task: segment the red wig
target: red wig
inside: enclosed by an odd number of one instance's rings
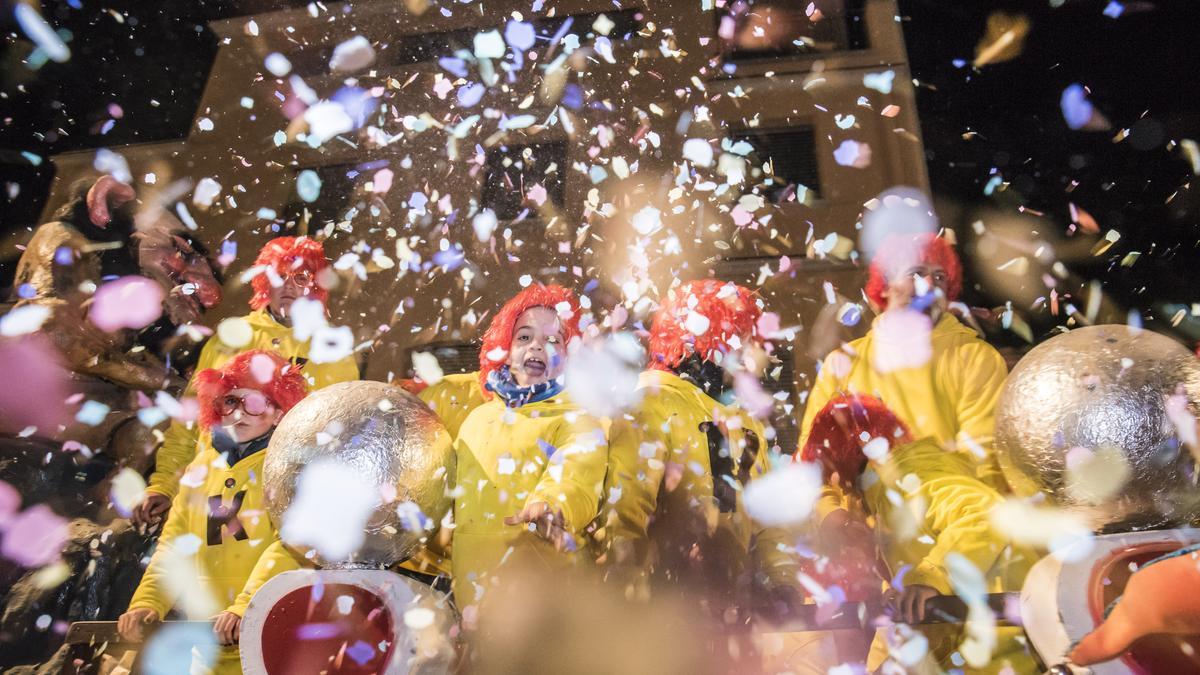
[[[688,282],[670,290],[653,318],[649,336],[650,369],[672,370],[692,353],[700,354],[703,359],[711,361],[716,353],[729,353],[732,349],[731,341],[736,338],[743,344],[762,340],[757,331],[757,325],[762,313],[753,292],[746,288],[718,280],[709,279]],[[693,312],[707,319],[709,327],[700,335],[693,334],[686,325],[688,317]]]
[[[536,307],[546,307],[557,312],[561,325],[564,342],[568,343],[582,334],[579,327],[581,311],[578,300],[572,291],[557,285],[544,285],[535,282],[510,299],[494,316],[483,336],[480,351],[480,385],[485,399],[491,399],[492,395],[486,388],[488,375],[506,362],[518,318],[527,310]]]
[[[199,422],[208,429],[219,425],[222,417],[218,405],[221,399],[232,390],[242,388],[259,391],[271,401],[274,406],[286,413],[307,395],[306,382],[298,367],[274,353],[266,350],[251,350],[238,355],[218,369],[205,369],[196,374],[196,389],[199,402]],[[261,378],[268,375],[265,371],[269,367],[269,378],[265,383]]]
[[[962,269],[958,255],[946,239],[927,233],[915,234],[896,234],[885,238],[869,268],[869,278],[865,288],[868,298],[878,307],[887,307],[887,301],[884,295],[890,280],[916,264],[941,266],[947,274],[947,299],[953,303],[961,295]]]
[[[879,399],[873,396],[841,394],[828,402],[814,418],[808,439],[800,454],[800,459],[806,462],[821,464],[827,481],[834,472],[845,482],[853,481],[863,472],[868,460],[862,449],[869,439],[884,438],[891,445],[908,442],[911,438],[907,426]]]
[[[271,267],[277,273],[281,275],[303,269],[311,273],[315,279],[329,265],[321,243],[307,237],[293,237],[287,236],[273,239],[266,243],[260,251],[255,261],[255,266]],[[254,293],[250,301],[251,308],[257,310],[269,305],[271,290],[271,281],[266,273],[261,273],[254,276],[251,282]],[[312,297],[324,303],[327,299],[328,291],[315,281],[311,293]]]

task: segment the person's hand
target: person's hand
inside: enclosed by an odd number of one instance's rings
[[[161,494],[147,492],[143,501],[134,507],[131,514],[131,522],[141,531],[161,523],[164,519],[171,506],[171,499]]]
[[[240,639],[240,629],[241,617],[234,613],[229,611],[224,611],[216,616],[213,630],[219,643],[223,646],[229,646],[237,644]]]
[[[576,542],[568,529],[561,511],[554,511],[546,502],[533,502],[525,505],[521,512],[515,516],[506,517],[504,523],[509,526],[526,524],[531,525],[530,531],[549,542],[559,551],[576,551]]]
[[[926,615],[925,606],[927,600],[942,595],[937,589],[926,585],[915,584],[906,586],[903,593],[897,593],[893,590],[889,592],[887,600],[894,613],[893,615],[896,620],[912,625],[918,624],[923,621]]]
[[[145,636],[145,627],[150,624],[157,623],[162,619],[155,610],[147,608],[135,608],[124,613],[118,619],[118,632],[126,642],[142,642]]]

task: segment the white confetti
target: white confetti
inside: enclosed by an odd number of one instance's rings
[[[875,371],[882,374],[905,369],[918,368],[929,362],[933,354],[931,333],[933,324],[928,316],[915,310],[907,309],[898,309],[885,312],[880,315],[875,326],[875,348],[872,353],[872,366]]]
[[[342,105],[334,101],[322,100],[309,107],[305,112],[303,116],[309,127],[308,133],[318,144],[326,142],[338,135],[353,130],[354,126],[354,120],[346,111]]]
[[[418,378],[430,385],[436,384],[442,380],[444,373],[437,360],[436,356],[428,352],[417,352],[412,355],[412,362],[414,370]]]
[[[69,49],[52,27],[48,25],[32,4],[17,2],[13,11],[18,23],[27,36],[52,60],[59,63],[67,62],[72,54]]]
[[[648,236],[660,230],[662,226],[661,211],[651,206],[646,206],[637,212],[632,219],[632,224],[635,230],[641,235]]]
[[[573,402],[581,406],[594,416],[612,418],[632,408],[642,398],[637,389],[638,379],[645,357],[637,338],[630,333],[618,333],[606,339],[586,344],[568,359],[564,376],[568,395]]]
[[[331,560],[345,560],[357,552],[364,542],[364,529],[379,500],[379,486],[371,484],[354,467],[332,459],[319,459],[307,465],[299,476],[295,497],[284,515],[280,536],[284,542],[293,546],[314,548],[324,557]],[[336,504],[338,508],[330,508],[330,504]]]
[[[197,184],[193,192],[192,203],[198,207],[206,209],[211,206],[222,191],[222,186],[215,180],[209,177],[203,177]]]
[[[369,41],[363,36],[359,35],[341,43],[335,47],[329,64],[331,71],[339,73],[352,72],[366,67],[375,61],[376,53]]]
[[[131,513],[133,508],[144,499],[145,495],[146,482],[141,474],[132,468],[124,467],[112,478],[110,493],[111,502],[119,514],[123,517],[128,517]]]
[[[354,337],[352,330],[347,326],[324,327],[317,330],[313,336],[309,356],[310,360],[314,363],[332,363],[348,357],[353,353]]]
[[[292,68],[292,64],[284,55],[277,52],[273,52],[265,58],[265,66],[270,73],[276,77],[283,77],[290,73]]]
[[[498,29],[477,34],[474,38],[473,44],[475,56],[480,59],[489,58],[498,59],[504,56],[506,49],[506,45]]]
[[[710,320],[704,315],[690,310],[684,321],[684,326],[691,334],[699,336],[707,332],[710,326]]]
[[[683,157],[698,166],[707,167],[712,165],[714,153],[711,145],[705,139],[692,138],[684,142],[683,149]]]
[[[793,463],[772,470],[746,485],[744,496],[744,504],[749,515],[763,525],[770,527],[802,524],[809,519],[823,484],[821,469],[817,464]]]
[[[0,336],[13,337],[28,334],[38,331],[50,314],[50,307],[42,305],[26,305],[12,310],[0,318]]]
[[[253,330],[249,323],[240,317],[231,317],[223,320],[217,326],[216,334],[221,343],[234,349],[240,349],[249,345],[253,337]]]

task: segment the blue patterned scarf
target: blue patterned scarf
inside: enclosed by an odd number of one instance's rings
[[[488,373],[486,389],[498,395],[509,408],[518,408],[526,404],[546,400],[555,396],[563,391],[564,385],[561,377],[527,387],[523,387],[517,384],[508,366],[504,365]]]

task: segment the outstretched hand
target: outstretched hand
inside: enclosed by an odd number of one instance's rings
[[[568,528],[561,510],[556,511],[551,509],[550,505],[544,502],[533,502],[525,505],[519,514],[505,518],[504,523],[511,526],[525,524],[531,532],[554,545],[555,549],[559,551],[575,551],[577,547],[573,536]]]

